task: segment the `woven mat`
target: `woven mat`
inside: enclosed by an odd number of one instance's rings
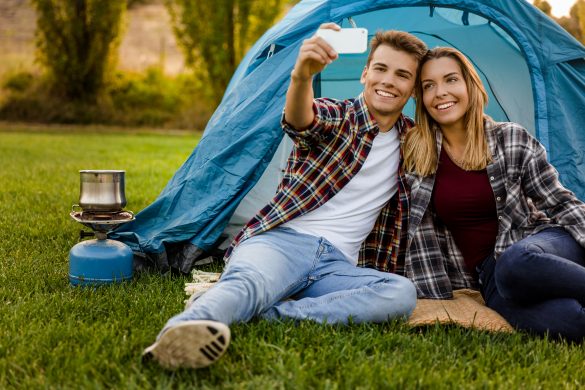
[[[413,327],[432,325],[437,323],[444,324],[454,324],[481,330],[494,331],[513,332],[512,326],[496,312],[486,306],[479,292],[474,290],[463,289],[454,291],[454,298],[448,300],[418,299],[416,307],[408,322]],[[219,278],[220,274],[193,270],[193,283],[186,283],[185,291],[188,296],[208,290]]]
[[[503,317],[493,310],[487,307],[481,295],[478,291],[466,289],[462,289],[453,291],[453,299],[444,300],[424,299],[418,299],[416,307],[408,322],[412,326],[420,326],[431,325],[436,323],[445,324],[454,324],[469,328],[491,331],[514,332],[513,328]]]

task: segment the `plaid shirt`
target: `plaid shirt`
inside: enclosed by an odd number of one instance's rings
[[[557,171],[547,161],[544,147],[522,127],[513,123],[499,123],[486,119],[484,126],[493,161],[486,168],[496,202],[499,227],[494,250],[496,258],[512,244],[530,235],[550,227],[563,227],[583,246],[585,246],[585,205],[559,183]],[[452,289],[465,288],[477,288],[476,281],[465,271],[463,259],[449,231],[438,220],[430,205],[435,176],[422,177],[407,173],[407,179],[411,192],[411,204],[408,237],[409,250],[406,257],[406,276],[415,283],[419,297],[434,298],[452,298]],[[438,151],[440,152],[443,134],[435,129]]]
[[[360,169],[364,163],[379,129],[374,120],[370,115],[361,93],[357,98],[343,101],[324,98],[315,99],[313,105],[315,116],[313,123],[309,128],[299,131],[287,124],[283,114],[282,125],[285,132],[294,140],[295,144],[287,163],[285,173],[274,198],[249,221],[235,238],[223,259],[227,262],[232,251],[236,245],[248,238],[273,228],[317,208],[326,202],[345,186]],[[408,217],[408,199],[404,184],[404,176],[400,162],[398,178],[398,191],[382,209],[371,232],[362,245],[359,258],[359,265],[378,269],[384,271],[404,273],[404,257],[406,238],[406,229],[401,228],[406,225]],[[395,126],[402,138],[408,128],[412,127],[412,121],[401,115]]]

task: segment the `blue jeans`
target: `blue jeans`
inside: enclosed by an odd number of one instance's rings
[[[416,291],[413,284],[404,277],[371,269],[355,267],[344,255],[324,238],[299,233],[289,228],[276,228],[245,240],[236,248],[219,281],[183,312],[167,321],[167,327],[186,320],[213,320],[228,324],[248,321],[256,316],[268,319],[289,319],[301,320],[308,319],[323,323],[347,323],[351,316],[352,322],[382,322],[389,319],[409,317],[416,304]]]
[[[496,262],[491,255],[478,269],[482,294],[488,307],[494,309],[516,328],[542,335],[546,334],[554,338],[564,338],[571,341],[582,341],[585,335],[585,249],[576,242],[568,232],[561,228],[550,228],[528,237],[516,243],[503,252]]]

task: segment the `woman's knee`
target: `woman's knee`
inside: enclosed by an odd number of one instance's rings
[[[539,253],[540,249],[532,244],[525,244],[520,242],[511,246],[497,259],[495,266],[494,276],[499,289],[505,289],[512,288],[516,286],[520,286],[529,278],[531,273],[530,269],[534,263],[532,261],[535,254]]]

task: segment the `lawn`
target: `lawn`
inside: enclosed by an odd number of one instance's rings
[[[452,327],[433,326],[422,329],[412,329],[400,323],[373,325],[323,326],[312,323],[270,323],[259,321],[232,327],[233,341],[226,356],[210,368],[194,371],[166,372],[154,364],[141,364],[140,351],[152,342],[167,318],[181,310],[185,298],[183,288],[188,278],[143,274],[126,283],[95,288],[73,288],[68,283],[68,251],[78,240],[80,226],[68,218],[71,205],[79,200],[79,169],[126,169],[127,209],[137,212],[152,202],[197,143],[200,135],[135,131],[127,132],[98,128],[43,128],[0,124],[0,388],[105,388],[128,389],[159,388],[297,389],[442,388],[577,388],[585,386],[585,348],[519,334],[493,334]]]

